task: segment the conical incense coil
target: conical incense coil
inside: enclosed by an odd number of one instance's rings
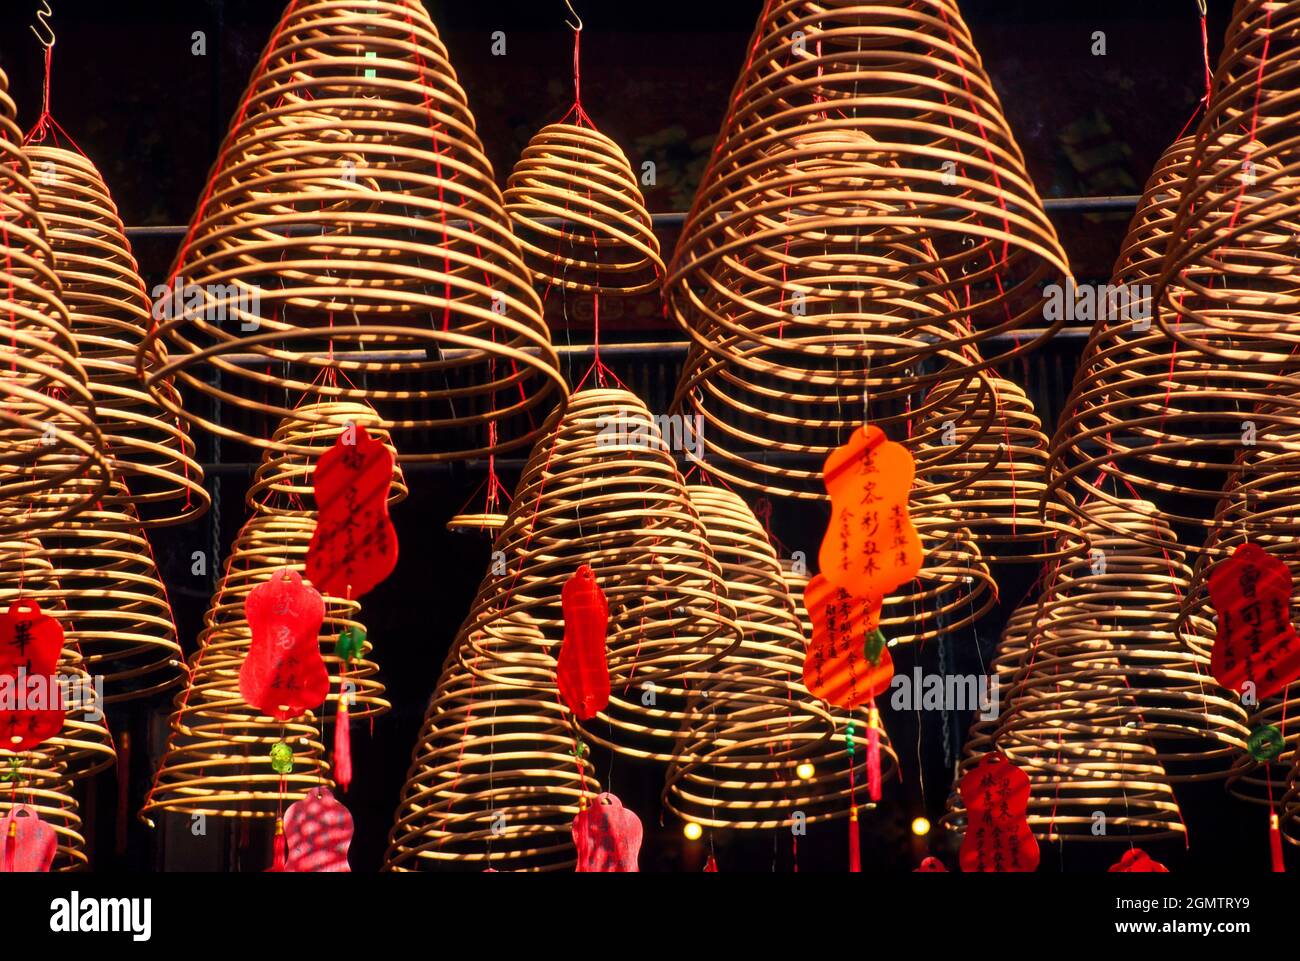
[[[925,563],[914,579],[900,586],[884,598],[879,626],[890,646],[928,641],[949,634],[956,635],[982,618],[998,600],[998,588],[979,547],[966,529],[953,524],[951,500],[944,494],[921,494],[914,490],[909,509],[922,545]]]
[[[730,482],[794,497],[825,499],[820,462],[867,419],[893,436],[907,436],[906,424],[965,388],[985,362],[972,349],[967,320],[928,238],[920,229],[890,226],[889,208],[857,196],[891,172],[872,137],[852,130],[794,134],[789,145],[771,145],[773,155],[755,168],[753,194],[738,202],[738,224],[713,231],[726,253],[712,267],[679,276],[675,292],[691,299],[681,317],[695,343],[684,367],[673,406],[703,419],[703,440],[715,472]],[[962,417],[987,424],[993,409],[979,406]],[[924,396],[923,387],[942,379],[948,388]]]
[[[1021,604],[1009,618],[996,647],[992,661],[994,690],[990,692],[989,703],[972,722],[962,748],[941,821],[946,830],[963,835],[966,828],[966,809],[959,790],[961,779],[987,752],[996,750],[995,739],[1005,701],[1002,694],[1011,692],[1011,682],[1023,665],[1029,646],[1029,638],[1038,609],[1037,598],[1030,598]]]
[[[1127,727],[1139,731],[1153,746],[1171,781],[1223,778],[1232,755],[1243,748],[1250,731],[1236,696],[1219,686],[1211,674],[1208,657],[1189,646],[1178,628],[1181,608],[1192,574],[1182,553],[1151,547],[1098,526],[1084,526],[1040,599],[1030,653],[1014,681],[1013,701],[1035,717],[1028,724],[1049,717],[1117,736]],[[1136,530],[1146,524],[1150,504],[1136,504],[1129,521]],[[1123,519],[1109,518],[1111,526],[1123,526]],[[1014,729],[1018,721],[1007,721],[1002,730]]]
[[[80,650],[88,674],[102,679],[105,704],[149,696],[173,688],[184,681],[184,660],[165,586],[160,578],[148,538],[135,521],[134,507],[120,480],[113,482],[117,503],[83,511],[73,520],[35,534],[40,543],[39,557],[50,564],[49,589],[30,588],[27,593],[64,623],[65,637]]]
[[[510,175],[504,197],[529,269],[538,283],[574,291],[609,296],[629,296],[657,290],[665,274],[659,244],[637,180],[626,156],[615,142],[592,127],[566,123],[548,124],[532,138]]]
[[[0,71],[0,218],[6,226],[0,240],[0,325],[5,344],[0,351],[0,533],[11,535],[76,512],[104,491],[109,478],[85,371],[79,363],[46,226],[40,212],[30,161],[21,149],[5,75]],[[52,514],[30,499],[78,478],[91,479],[93,487],[85,497],[66,506],[60,514]]]
[[[698,683],[693,738],[684,753],[689,760],[673,763],[668,771],[663,804],[685,820],[719,828],[768,829],[788,825],[797,811],[809,822],[849,816],[853,800],[845,742],[840,730],[846,720],[808,693],[803,683],[805,633],[772,544],[752,511],[738,495],[715,487],[695,486],[688,488],[727,582],[729,600],[736,606],[743,643]],[[855,775],[865,798],[867,790],[866,747]],[[811,764],[811,776],[801,776],[800,767]],[[882,753],[882,766],[888,770],[888,753]],[[857,735],[865,746],[865,725]]]
[[[688,704],[673,694],[672,678],[708,671],[741,640],[722,574],[669,449],[683,438],[665,437],[641,401],[625,390],[593,389],[577,393],[554,433],[534,449],[516,490],[509,518],[493,546],[500,565],[484,580],[463,630],[462,663],[485,680],[512,685],[518,679],[495,671],[497,663],[512,667],[531,658],[550,664],[563,637],[562,586],[583,564],[590,565],[609,603],[607,651],[612,693],[610,706],[584,728],[587,737],[624,754],[668,760],[677,756],[687,736]],[[516,645],[498,657],[489,623],[527,621],[540,631],[539,649],[531,652]]]
[[[6,818],[14,808],[27,808],[55,832],[57,848],[49,871],[62,872],[83,870],[89,866],[79,804],[74,795],[74,787],[57,749],[45,750],[40,749],[0,759],[0,819]]]
[[[51,562],[46,558],[44,544],[30,537],[0,540],[0,610],[6,610],[16,601],[40,598],[42,612],[58,620],[64,632],[64,644],[56,669],[65,718],[61,732],[35,749],[60,765],[61,777],[76,779],[88,778],[114,765],[117,754],[105,718],[101,679],[87,671],[83,656],[72,633],[73,620]],[[16,758],[22,763],[32,752],[14,752],[5,744],[0,744],[0,772]]]
[[[917,490],[946,491],[951,503],[949,518],[966,531],[987,564],[1039,562],[1056,558],[1057,535],[1070,529],[1067,512],[1055,497],[1044,500],[1048,443],[1031,401],[1018,386],[996,375],[990,377],[994,417],[986,432],[962,422],[962,415],[983,400],[971,384],[940,408],[931,411],[923,427],[938,432],[939,446],[928,444],[917,452]],[[957,459],[945,456],[950,448],[966,448]]]
[[[519,871],[571,870],[577,860],[570,828],[583,800],[601,791],[591,761],[575,739],[572,716],[551,690],[554,668],[533,661],[497,667],[514,681],[506,685],[474,677],[453,649],[429,705],[414,752],[385,860],[386,870],[406,871],[438,868]],[[502,651],[512,643],[534,648],[542,638],[533,626],[500,622],[494,625]]]
[[[142,342],[138,357],[150,391],[164,408],[212,432],[269,448],[275,422],[294,413],[289,398],[372,403],[407,461],[442,461],[509,450],[537,439],[567,392],[534,290],[465,98],[436,29],[419,0],[381,0],[361,6],[342,0],[292,0],[255,70],[172,271],[171,311]],[[170,379],[194,397],[183,408],[159,386]],[[222,402],[220,412],[197,401],[198,395]]]
[[[1296,349],[1300,344],[1298,262],[1294,239],[1300,227],[1300,163],[1290,133],[1297,120],[1293,74],[1300,59],[1300,4],[1270,0],[1238,0],[1214,77],[1212,91],[1196,133],[1196,145],[1158,291],[1158,323],[1172,338],[1224,361],[1264,364],[1294,375],[1297,370]]]
[[[1069,275],[1066,260],[955,3],[947,0],[922,6],[902,0],[866,6],[845,1],[786,0],[768,5],[759,21],[718,142],[670,268],[672,310],[686,326],[692,313],[711,309],[692,292],[712,287],[723,263],[743,257],[743,245],[755,243],[747,223],[761,207],[753,181],[779,166],[789,196],[809,189],[814,179],[795,157],[774,160],[774,145],[794,138],[851,133],[870,140],[876,153],[872,178],[821,184],[829,203],[873,209],[878,243],[908,232],[922,239],[930,250],[916,269],[939,267],[963,287],[961,311],[974,317],[967,341],[1042,323],[1041,283]],[[948,291],[948,282],[933,272],[911,296],[919,300],[930,290]],[[780,236],[756,241],[774,259],[784,256]],[[852,239],[851,220],[840,221],[840,239]],[[802,250],[788,254],[792,263],[815,256]],[[812,220],[808,233],[834,226]],[[823,242],[821,254],[828,265],[835,263]],[[1015,352],[1040,342],[1029,338]],[[788,279],[792,293],[800,281]]]
[[[1288,381],[1266,366],[1224,362],[1169,339],[1152,321],[1153,296],[1190,170],[1194,137],[1176,141],[1160,159],[1145,188],[1104,299],[1107,313],[1096,321],[1052,445],[1051,494],[1087,518],[1092,504],[1132,502],[1136,495],[1159,506],[1161,517],[1178,527],[1214,528],[1206,501],[1217,501],[1228,470],[1246,442],[1265,450],[1286,450],[1286,435],[1300,419],[1300,381]],[[1169,296],[1179,302],[1193,299],[1186,285],[1215,285],[1221,272],[1212,265],[1185,272],[1170,289]],[[1185,550],[1186,537],[1161,546]]]
[[[55,265],[74,338],[95,399],[97,420],[116,474],[126,486],[109,492],[102,504],[132,503],[145,526],[182,523],[205,512],[210,499],[203,486],[203,470],[194,458],[194,445],[183,422],[158,407],[140,387],[135,365],[136,348],[150,327],[152,307],[116,208],[98,169],[83,155],[56,147],[33,146],[26,149],[40,185],[39,209],[49,228]],[[173,385],[163,380],[157,390],[172,394],[175,405],[181,404]]]
[[[242,610],[247,591],[283,568],[283,548],[274,529],[265,543],[258,528],[277,524],[278,518],[257,514],[244,526],[227,559],[224,575],[207,613],[198,651],[190,658],[188,686],[175,697],[167,747],[140,815],[150,826],[158,812],[176,812],[226,818],[276,818],[288,804],[306,797],[309,791],[321,785],[332,786],[318,713],[310,711],[284,722],[262,715],[243,700],[238,677],[252,638]],[[274,771],[271,750],[282,741],[292,748],[292,771],[282,774]],[[337,684],[331,683],[331,696],[336,696]]]

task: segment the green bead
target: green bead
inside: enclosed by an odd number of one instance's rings
[[[866,638],[864,646],[865,656],[872,665],[878,665],[885,647],[885,638],[880,629],[876,628]]]
[[[289,744],[282,741],[272,746],[270,753],[272,767],[275,772],[284,775],[292,773],[293,769],[293,751]]]
[[[1281,753],[1284,747],[1284,739],[1279,728],[1272,725],[1264,725],[1252,732],[1247,742],[1247,750],[1256,761],[1269,761]]]
[[[366,633],[364,629],[357,627],[349,627],[340,632],[337,639],[335,649],[335,655],[346,662],[350,662],[357,659],[363,654],[366,637]]]

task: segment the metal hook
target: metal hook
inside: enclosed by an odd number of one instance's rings
[[[576,25],[566,18],[566,24],[577,33],[583,31],[583,23],[582,19],[573,6],[571,0],[565,0],[566,5],[571,13],[578,21]]]
[[[41,8],[36,15],[38,22],[45,32],[44,37],[36,25],[31,25],[30,29],[44,48],[51,49],[55,44],[56,38],[48,19],[54,15],[48,0],[41,0]]]

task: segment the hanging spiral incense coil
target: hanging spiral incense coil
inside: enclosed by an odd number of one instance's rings
[[[139,387],[135,364],[136,349],[151,323],[151,306],[114,203],[99,172],[85,156],[61,148],[33,146],[26,150],[40,186],[39,209],[49,228],[55,269],[62,284],[62,297],[70,316],[70,327],[95,400],[97,420],[116,475],[125,482],[125,489],[110,490],[101,504],[133,503],[145,526],[182,523],[205,512],[210,499],[203,486],[203,470],[194,458],[194,444],[182,422],[158,408]],[[171,393],[177,406],[181,403],[172,384],[161,381],[157,389]]]
[[[61,299],[62,293],[46,224],[41,215],[30,161],[20,148],[21,137],[14,122],[14,106],[7,93],[7,78],[0,72],[0,218],[5,228],[0,240],[0,376],[0,532],[9,536],[76,513],[102,493],[110,480],[85,372],[77,360],[77,346],[69,331],[69,314]],[[92,481],[88,494],[55,514],[34,499],[77,478]]]
[[[719,828],[770,829],[790,824],[793,812],[802,812],[809,822],[849,816],[853,800],[842,728],[847,720],[810,695],[803,683],[805,633],[775,552],[754,514],[737,494],[713,487],[693,486],[687,490],[699,514],[727,582],[728,596],[736,608],[743,641],[696,688],[698,704],[686,760],[669,765],[663,804],[683,819]],[[855,776],[865,796],[867,781],[865,749]],[[886,738],[881,767],[887,771],[891,761]],[[801,778],[798,768],[811,763],[813,776]]]
[[[40,540],[40,558],[50,564],[47,589],[33,586],[25,593],[63,622],[66,639],[80,650],[88,674],[102,679],[106,704],[146,697],[174,687],[184,681],[184,662],[166,589],[160,578],[149,541],[135,520],[133,504],[120,481],[114,481],[115,507],[103,506],[81,512],[74,520],[34,534]]]
[[[989,704],[981,705],[981,712],[972,722],[964,742],[940,823],[949,831],[961,835],[966,829],[966,810],[958,788],[962,778],[988,751],[996,750],[995,740],[1004,704],[1003,693],[1010,693],[1012,680],[1023,666],[1029,647],[1029,639],[1038,609],[1036,598],[1030,598],[1020,605],[1009,618],[996,647],[992,661],[994,689],[989,692]]]
[[[1180,603],[1191,573],[1181,553],[1168,552],[1110,532],[1127,524],[1139,531],[1152,524],[1151,504],[1134,504],[1126,519],[1111,516],[1081,531],[1038,603],[1027,653],[1013,679],[1010,699],[996,733],[995,744],[1031,777],[1030,824],[1040,837],[1094,840],[1182,836],[1184,830],[1170,782],[1222,778],[1227,761],[1248,736],[1243,713],[1232,697],[1213,682],[1206,659],[1187,647],[1175,631]],[[1102,811],[1109,826],[1105,834],[1093,835],[1096,811]]]
[[[590,565],[610,607],[607,650],[612,692],[609,707],[583,728],[588,738],[623,754],[667,760],[677,757],[689,734],[690,705],[683,693],[689,677],[702,676],[740,643],[739,630],[722,575],[670,451],[682,438],[666,438],[639,398],[623,389],[592,389],[576,393],[554,433],[537,446],[523,471],[507,522],[494,543],[494,554],[503,559],[505,574],[488,574],[476,597],[458,643],[463,665],[488,682],[518,684],[518,677],[496,671],[498,665],[512,668],[533,658],[544,666],[552,663],[563,634],[562,587],[580,566]],[[499,621],[535,625],[542,639],[534,652],[514,645],[499,654],[489,625]]]
[[[610,296],[629,296],[657,290],[665,272],[652,220],[627,157],[613,140],[591,127],[565,123],[548,124],[532,138],[511,174],[503,197],[534,280],[546,286],[557,285],[567,290]]]
[[[485,682],[464,667],[455,649],[449,655],[421,728],[385,859],[386,870],[404,871],[448,867],[518,871],[571,870],[577,859],[570,830],[581,799],[601,791],[590,758],[576,751],[572,717],[553,692],[554,667],[532,661],[495,668],[513,677],[513,684]],[[519,644],[531,651],[543,640],[535,626],[499,622],[493,626],[501,645]]]
[[[58,752],[37,749],[15,756],[12,764],[6,757],[0,775],[0,819],[5,817],[16,808],[26,808],[55,831],[57,848],[50,869],[53,873],[83,870],[89,866],[78,803],[73,793],[74,789],[64,763],[58,760]]]
[[[1300,301],[1295,237],[1300,227],[1300,164],[1290,132],[1296,121],[1293,74],[1300,57],[1300,4],[1270,0],[1238,0],[1229,27],[1189,167],[1189,175],[1158,289],[1158,323],[1172,338],[1226,362],[1261,364],[1296,375],[1300,327],[1293,318]]]
[[[923,427],[938,432],[941,447],[928,445],[917,452],[917,490],[950,490],[951,513],[943,513],[967,532],[986,564],[1041,562],[1056,558],[1057,535],[1070,530],[1067,511],[1055,497],[1044,500],[1046,484],[1047,441],[1031,401],[1018,386],[994,374],[989,380],[993,390],[994,419],[986,433],[961,422],[961,414],[982,401],[971,385],[951,398],[944,407],[931,411]],[[958,459],[947,455],[946,448],[966,448]]]
[[[1042,324],[1042,285],[1069,277],[1069,268],[955,4],[947,0],[922,8],[902,0],[869,6],[843,1],[787,0],[770,5],[759,21],[726,121],[669,269],[670,310],[700,348],[679,386],[679,404],[691,397],[711,420],[759,435],[760,449],[786,454],[799,435],[746,419],[749,410],[772,411],[777,398],[794,409],[778,412],[803,429],[828,428],[843,401],[859,412],[866,387],[873,397],[951,376],[973,361],[960,351],[991,336]],[[1058,319],[1005,354],[985,356],[985,366],[1034,347],[1064,322]],[[817,497],[816,488],[786,483],[780,493]],[[739,482],[761,487],[761,466]],[[820,446],[836,447],[845,437],[836,432]],[[895,410],[870,411],[876,424]]]
[[[677,290],[693,297],[688,309],[693,341],[673,406],[701,419],[710,465],[728,481],[793,497],[825,499],[820,473],[821,461],[867,419],[897,438],[910,434],[905,425],[967,389],[984,363],[973,349],[951,282],[935,260],[930,238],[916,228],[890,227],[888,211],[878,202],[857,198],[889,171],[874,140],[858,131],[794,134],[791,167],[776,156],[756,170],[752,213],[745,209],[741,224],[718,234],[734,250],[706,271],[680,278]],[[962,411],[961,420],[986,429],[992,418],[992,403]],[[943,380],[946,389],[923,394],[926,385]]]
[[[1259,364],[1227,363],[1169,339],[1151,320],[1152,298],[1191,169],[1195,139],[1187,137],[1172,144],[1156,165],[1128,232],[1106,299],[1116,300],[1095,324],[1052,446],[1049,496],[1059,495],[1085,519],[1091,516],[1089,504],[1133,502],[1135,494],[1159,506],[1160,515],[1178,528],[1213,529],[1207,501],[1218,501],[1225,475],[1247,440],[1264,450],[1287,450],[1286,436],[1300,421],[1300,381],[1290,382]],[[1194,302],[1193,287],[1217,284],[1221,271],[1213,267],[1188,268],[1171,286],[1169,296],[1179,302]],[[1189,538],[1183,537],[1159,546],[1185,550]],[[1151,537],[1151,530],[1134,536]]]
[[[362,7],[344,0],[292,0],[262,56],[173,269],[173,284],[184,293],[143,341],[137,356],[151,394],[167,410],[220,435],[271,448],[270,430],[299,400],[372,402],[407,461],[436,461],[505,451],[539,438],[567,391],[526,266],[445,47],[419,0],[380,0]],[[160,385],[172,378],[183,390],[221,402],[220,413],[190,402],[182,409]]]
[[[114,765],[116,758],[114,743],[105,721],[103,694],[86,665],[73,633],[73,619],[64,598],[64,593],[42,543],[30,537],[0,540],[0,611],[7,611],[13,602],[39,598],[43,613],[58,620],[64,631],[64,644],[56,669],[62,705],[67,713],[60,733],[44,742],[36,749],[60,767],[60,777],[75,779],[88,778]],[[22,764],[32,752],[13,752],[0,743],[0,773],[17,757]]]

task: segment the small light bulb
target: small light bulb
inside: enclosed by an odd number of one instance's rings
[[[815,774],[815,768],[813,764],[808,762],[803,762],[797,766],[796,771],[797,776],[802,780],[811,780]]]
[[[693,822],[688,822],[684,825],[683,832],[688,840],[694,841],[698,840],[702,837],[703,831],[702,827],[699,823]]]
[[[930,831],[931,825],[928,819],[924,817],[917,817],[912,822],[912,830],[915,836],[926,836]]]

